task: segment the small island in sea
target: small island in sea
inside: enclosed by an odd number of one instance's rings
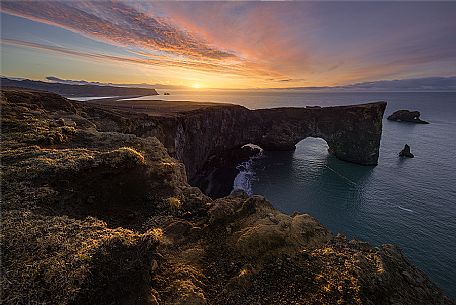
[[[421,115],[419,111],[399,110],[394,112],[394,113],[387,117],[388,120],[400,122],[406,122],[422,124],[429,124],[429,122],[420,119],[420,115]]]
[[[435,272],[399,243],[385,232],[373,221],[365,220],[379,239],[365,240],[344,233],[358,224],[357,215],[373,207],[358,198],[390,200],[397,189],[368,192],[369,180],[386,167],[397,171],[392,180],[399,184],[410,175],[406,168],[426,158],[425,143],[417,141],[415,135],[432,126],[443,129],[431,114],[433,124],[425,125],[389,123],[384,113],[393,113],[393,120],[420,122],[420,112],[400,104],[404,99],[431,93],[447,103],[453,96],[444,90],[456,89],[456,79],[426,54],[410,55],[410,44],[422,45],[422,38],[402,43],[402,31],[384,43],[396,49],[378,47],[357,25],[347,22],[347,15],[356,16],[367,31],[391,34],[391,26],[375,21],[395,13],[400,29],[424,16],[433,22],[416,25],[432,34],[455,23],[448,12],[456,12],[455,3],[241,3],[81,2],[3,1],[2,6],[2,72],[0,96],[1,116],[1,304],[136,304],[452,304],[451,259],[441,256],[448,273]],[[306,178],[335,196],[348,190],[351,198],[337,198],[337,206],[347,206],[346,214],[321,219],[303,207],[313,196],[311,189],[285,188],[291,181]],[[282,184],[267,179],[268,189],[290,197],[268,196],[250,187],[239,187],[238,180],[256,159],[280,161],[269,164],[290,172]],[[324,163],[308,155],[311,176],[294,158],[303,140],[317,138],[325,142]],[[391,215],[401,221],[421,212],[404,205],[410,197],[422,206],[422,199],[414,192],[373,211],[388,223],[391,204],[405,214]],[[379,48],[375,59],[353,39],[345,46],[341,29]],[[449,37],[431,35],[434,47],[447,47]],[[330,219],[348,217],[353,221],[335,229]],[[327,57],[313,56],[301,38]],[[397,155],[413,157],[409,147],[408,142],[420,158],[404,161]],[[292,197],[297,197],[301,206],[284,208]],[[442,237],[442,224],[435,221],[436,238]],[[418,224],[424,226],[435,217],[430,210],[428,219]],[[256,171],[272,175],[265,165]],[[451,179],[444,170],[435,177]],[[360,9],[369,19],[353,13]],[[428,255],[435,261],[441,252]],[[329,173],[334,180],[320,179]],[[402,75],[425,76],[409,79]],[[447,231],[454,225],[447,219]],[[437,96],[432,89],[446,92]],[[390,62],[400,62],[400,69]]]

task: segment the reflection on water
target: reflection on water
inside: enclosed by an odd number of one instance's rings
[[[263,194],[275,204],[276,208],[286,213],[291,213],[295,211],[304,211],[313,215],[320,214],[322,209],[328,209],[325,214],[329,215],[334,213],[334,205],[328,200],[322,201],[322,198],[330,198],[337,201],[337,207],[351,210],[353,214],[359,209],[358,205],[363,194],[363,186],[369,179],[373,167],[361,166],[340,161],[328,153],[328,146],[324,140],[316,138],[307,138],[297,144],[297,149],[293,152],[263,152],[263,156],[254,162],[252,170],[257,183],[253,183],[251,192]],[[294,194],[293,196],[288,196],[287,200],[283,200],[283,193]]]

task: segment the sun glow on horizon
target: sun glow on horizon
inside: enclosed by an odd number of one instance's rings
[[[54,1],[51,6],[46,2],[34,0],[32,7],[21,1],[2,1],[1,15],[2,19],[2,74],[24,78],[39,79],[55,76],[68,80],[126,84],[156,84],[197,90],[216,89],[261,89],[340,86],[369,81],[454,75],[454,44],[453,33],[447,29],[456,27],[451,14],[456,8],[453,3],[395,4],[324,3],[310,2],[277,3],[267,2],[198,3],[141,1],[137,3],[122,0],[113,5],[109,2],[91,1]],[[387,43],[380,43],[371,37],[383,36],[388,37]],[[392,16],[397,22],[392,23],[379,22]],[[352,22],[353,17],[361,17],[359,22]],[[83,11],[85,18],[83,23],[80,15]],[[410,50],[418,50],[411,57]],[[419,22],[425,17],[428,22]]]

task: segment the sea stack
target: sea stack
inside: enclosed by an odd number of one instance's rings
[[[410,146],[407,144],[405,144],[404,148],[400,151],[399,156],[401,157],[414,158],[414,156],[411,152],[410,150]]]
[[[400,122],[409,122],[423,124],[429,124],[429,122],[420,119],[420,113],[419,111],[399,110],[387,117],[388,121],[389,120]]]

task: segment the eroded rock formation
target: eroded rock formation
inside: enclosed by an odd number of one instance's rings
[[[429,122],[420,119],[420,113],[419,111],[399,110],[387,117],[388,121],[389,120],[400,122],[407,122],[423,124],[429,124]]]
[[[316,137],[324,139],[328,144],[330,152],[342,160],[365,165],[376,165],[378,160],[380,140],[382,131],[382,118],[386,106],[385,102],[374,103],[358,105],[330,107],[288,108],[262,109],[254,111],[260,116],[262,123],[262,130],[256,134],[253,143],[267,150],[292,150],[298,142],[308,137]]]
[[[125,102],[99,102],[86,112],[98,119],[92,121],[102,130],[114,130],[144,136],[156,136],[165,146],[170,154],[185,164],[190,181],[198,180],[198,175],[210,158],[247,144],[255,144],[266,150],[293,150],[298,142],[308,137],[319,137],[325,139],[331,152],[339,159],[364,165],[377,165],[382,127],[382,118],[386,106],[385,102],[349,106],[294,108],[283,108],[252,110],[237,105],[201,103],[175,102],[133,101]],[[134,114],[127,115],[125,111],[133,110]]]
[[[410,147],[408,144],[405,144],[404,148],[399,152],[399,156],[402,157],[414,158],[414,156],[411,152]]]
[[[183,164],[170,156],[156,137],[140,137],[115,131],[101,131],[99,127],[116,129],[120,125],[118,113],[71,102],[54,94],[29,91],[3,90],[1,98],[2,116],[2,219],[1,242],[2,264],[2,304],[282,304],[453,304],[425,274],[410,264],[397,247],[386,245],[374,248],[365,243],[333,235],[315,219],[306,214],[285,215],[274,209],[265,198],[238,192],[215,201],[187,183]]]

